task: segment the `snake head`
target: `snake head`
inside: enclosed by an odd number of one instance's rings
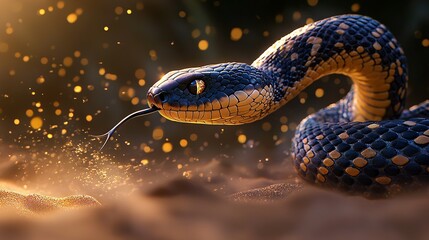
[[[159,113],[166,118],[174,121],[205,124],[228,125],[242,124],[252,122],[264,117],[271,112],[274,96],[274,87],[269,77],[263,72],[256,68],[244,63],[223,63],[195,68],[191,68],[169,72],[165,75],[149,89],[147,96],[148,102],[151,107],[158,108]]]

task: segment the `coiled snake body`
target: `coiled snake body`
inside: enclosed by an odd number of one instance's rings
[[[352,79],[353,85],[349,93],[340,101],[305,118],[298,127],[293,142],[293,152],[294,166],[301,177],[313,183],[354,193],[359,193],[370,196],[387,196],[398,191],[429,181],[429,101],[404,111],[404,105],[407,89],[407,68],[406,59],[397,41],[384,25],[368,17],[356,15],[342,15],[332,17],[301,27],[276,42],[250,65],[243,63],[224,63],[169,72],[150,88],[147,96],[150,108],[133,113],[125,118],[106,134],[109,138],[116,128],[128,119],[157,111],[166,118],[174,121],[205,124],[219,124],[234,125],[248,123],[261,119],[279,108],[293,98],[305,88],[321,77],[334,73],[347,75]]]

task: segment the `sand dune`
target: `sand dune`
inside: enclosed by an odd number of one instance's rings
[[[0,184],[0,210],[2,214],[0,216],[5,216],[5,213],[11,213],[21,215],[33,215],[44,214],[58,210],[69,210],[83,207],[96,206],[101,205],[97,200],[90,196],[82,195],[76,195],[64,197],[53,197],[40,194],[31,193],[10,183],[2,182]]]
[[[322,190],[305,185],[277,184],[238,193],[228,196],[214,193],[196,181],[180,179],[176,179],[147,190],[138,192],[126,198],[106,202],[100,205],[92,198],[87,196],[60,198],[54,198],[37,195],[26,195],[10,192],[2,193],[2,201],[8,203],[16,201],[16,205],[10,206],[22,212],[43,213],[48,209],[50,214],[43,214],[43,222],[38,218],[24,218],[27,220],[0,221],[0,236],[4,239],[121,239],[265,239],[344,239],[344,235],[349,239],[423,239],[429,235],[426,224],[429,220],[429,211],[427,203],[428,193],[386,200],[370,200],[357,196],[353,197]],[[49,211],[53,209],[71,209],[79,209],[72,211]],[[88,208],[79,208],[83,206],[93,206]]]

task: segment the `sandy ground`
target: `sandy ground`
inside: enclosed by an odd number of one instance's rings
[[[359,196],[349,196],[324,190],[305,184],[294,176],[282,179],[270,178],[279,174],[277,169],[263,177],[252,175],[242,176],[240,181],[233,181],[229,189],[244,189],[232,194],[212,190],[212,186],[198,179],[174,178],[147,188],[140,189],[126,197],[115,199],[96,199],[90,196],[74,196],[58,198],[35,194],[8,183],[1,183],[0,200],[1,209],[0,220],[0,239],[183,239],[428,239],[429,206],[427,202],[429,192],[424,191],[420,193],[383,200],[369,200]],[[242,174],[242,169],[233,168],[216,180],[221,184],[225,179]],[[208,162],[206,167],[212,171],[220,171],[224,166],[220,163]],[[285,177],[292,170],[284,170]]]

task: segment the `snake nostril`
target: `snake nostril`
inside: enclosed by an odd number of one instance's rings
[[[163,103],[167,102],[168,98],[168,94],[165,92],[149,91],[147,95],[147,98],[149,105],[158,107],[159,108],[161,107]]]
[[[162,92],[157,95],[157,96],[162,103],[164,103],[168,100],[167,95],[165,92]]]

